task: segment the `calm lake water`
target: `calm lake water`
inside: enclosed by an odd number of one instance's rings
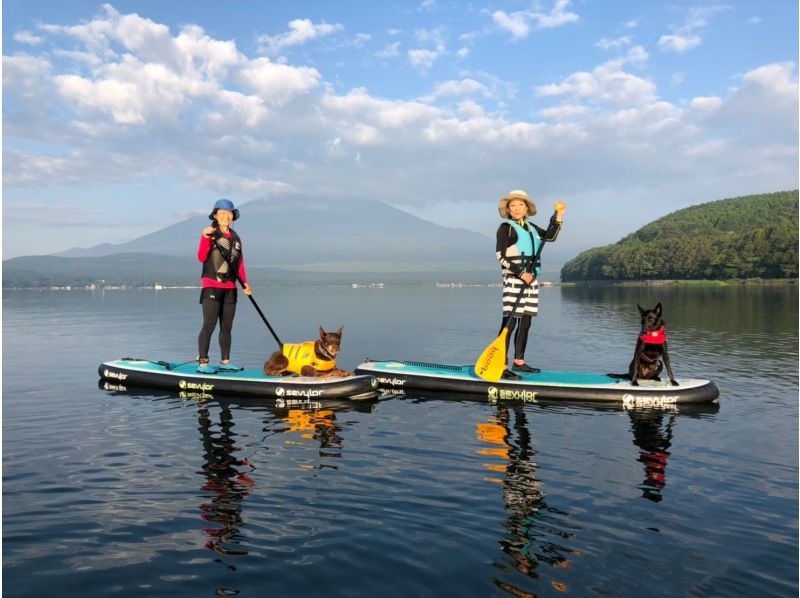
[[[718,405],[677,411],[626,410],[564,404],[490,404],[449,395],[386,398],[371,404],[340,402],[316,411],[278,409],[267,401],[219,399],[202,403],[163,392],[114,393],[99,389],[96,370],[101,361],[127,356],[187,361],[194,358],[200,322],[199,290],[56,292],[7,291],[3,295],[3,586],[5,596],[564,596],[797,596],[798,587],[798,288],[552,288],[542,290],[542,310],[529,341],[529,363],[551,369],[623,373],[631,357],[638,325],[637,305],[663,303],[676,376],[714,378],[722,391]],[[498,332],[500,288],[380,287],[257,287],[255,298],[285,342],[314,339],[318,326],[345,327],[340,365],[351,369],[365,357],[470,364]],[[249,301],[242,300],[234,329],[234,361],[260,365],[275,345]]]

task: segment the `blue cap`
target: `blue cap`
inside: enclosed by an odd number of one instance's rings
[[[209,219],[214,220],[215,213],[218,209],[222,209],[230,211],[233,213],[233,220],[237,220],[239,216],[239,211],[234,206],[233,202],[227,199],[218,199],[215,203],[211,213],[210,212]]]

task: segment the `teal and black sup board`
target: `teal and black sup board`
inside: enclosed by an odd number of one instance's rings
[[[444,393],[481,395],[491,401],[513,401],[534,402],[541,400],[587,401],[621,404],[628,407],[667,407],[680,404],[712,402],[718,398],[719,391],[713,380],[677,378],[678,386],[672,386],[665,377],[660,381],[639,381],[639,386],[633,386],[630,382],[599,373],[552,371],[544,370],[538,373],[523,373],[521,380],[502,380],[496,383],[487,382],[476,375],[472,365],[448,365],[409,361],[376,361],[368,360],[356,367],[355,374],[375,376],[381,388],[400,393],[404,391],[438,391]]]
[[[101,363],[98,369],[99,377],[115,388],[109,390],[126,390],[128,386],[162,388],[177,391],[181,396],[197,398],[212,397],[216,395],[229,395],[277,398],[287,402],[292,400],[357,399],[368,399],[377,397],[377,380],[370,374],[337,377],[267,376],[259,369],[246,369],[235,372],[220,371],[215,374],[202,374],[197,372],[197,362],[182,363],[125,358]]]

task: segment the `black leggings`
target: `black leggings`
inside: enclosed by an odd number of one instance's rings
[[[515,352],[514,359],[519,360],[523,360],[528,338],[528,334],[532,323],[532,316],[521,316],[512,318],[508,326],[509,331],[506,340],[506,354],[508,350],[510,338],[513,331],[518,326],[515,338]],[[507,325],[507,319],[505,316],[502,320],[501,329]]]
[[[218,289],[202,289],[201,300],[203,316],[203,324],[198,339],[198,349],[200,361],[207,362],[211,338],[215,329],[218,320],[220,324],[219,341],[222,361],[229,360],[230,354],[232,337],[231,332],[236,309],[237,289]]]

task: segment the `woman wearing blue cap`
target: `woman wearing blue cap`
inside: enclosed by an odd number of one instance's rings
[[[237,371],[243,368],[230,363],[231,331],[236,309],[237,295],[236,280],[239,280],[246,295],[251,295],[252,290],[247,280],[241,241],[237,233],[230,227],[231,223],[239,217],[239,212],[229,199],[220,199],[215,204],[209,217],[213,224],[203,229],[197,253],[198,260],[203,263],[200,301],[203,313],[203,325],[198,338],[198,373],[215,373],[219,370],[228,371]],[[210,342],[218,320],[220,324],[219,340],[221,352],[221,361],[219,367],[210,366],[208,357]]]

